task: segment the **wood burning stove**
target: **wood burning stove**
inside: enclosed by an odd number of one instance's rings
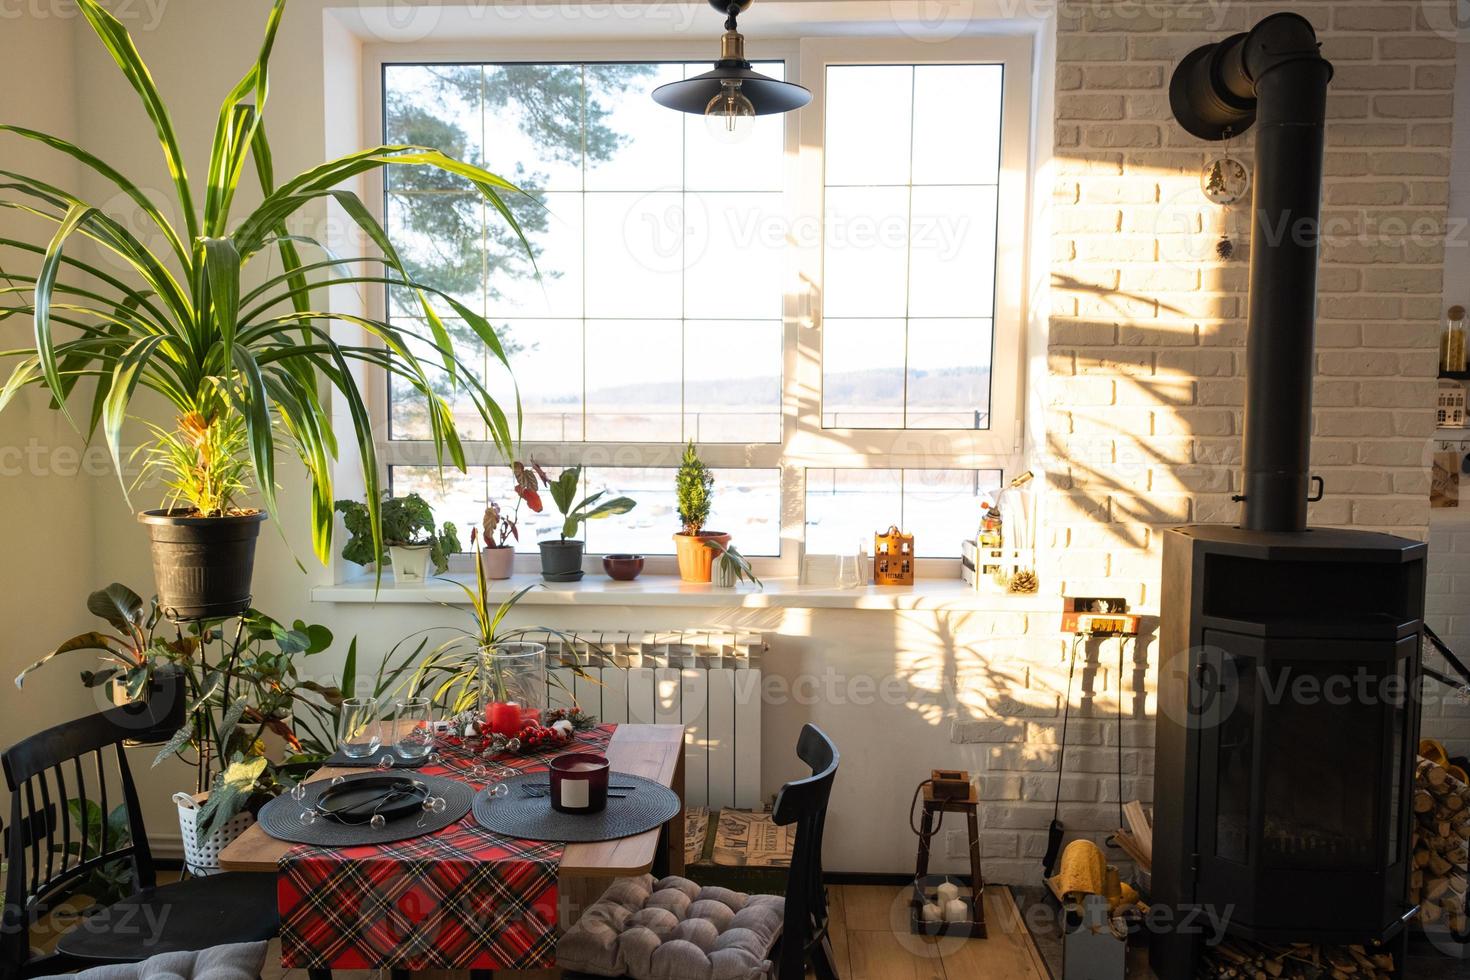
[[[1247,388],[1241,526],[1187,526],[1165,532],[1156,767],[1153,902],[1172,913],[1154,938],[1153,967],[1164,980],[1193,977],[1203,936],[1187,922],[1223,920],[1230,934],[1271,942],[1384,943],[1396,935],[1413,911],[1406,907],[1413,762],[1418,730],[1419,649],[1423,615],[1426,545],[1395,536],[1344,529],[1307,529],[1306,510],[1315,479],[1308,476],[1316,270],[1326,90],[1332,74],[1307,20],[1278,13],[1250,31],[1195,51],[1180,64],[1171,85],[1171,105],[1182,126],[1197,136],[1217,140],[1257,126],[1247,357]]]

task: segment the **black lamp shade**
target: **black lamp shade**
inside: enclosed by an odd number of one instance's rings
[[[688,113],[703,114],[709,102],[722,91],[722,80],[739,80],[741,93],[751,102],[756,115],[776,114],[798,109],[809,103],[812,97],[807,89],[799,85],[770,78],[747,67],[717,67],[710,71],[687,79],[662,85],[653,90],[652,98],[665,107]]]

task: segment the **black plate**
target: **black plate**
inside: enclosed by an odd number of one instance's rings
[[[326,818],[345,824],[367,824],[375,812],[390,821],[421,811],[428,792],[423,784],[404,776],[372,774],[348,779],[321,792],[316,805]],[[404,794],[379,806],[376,802],[396,793]]]

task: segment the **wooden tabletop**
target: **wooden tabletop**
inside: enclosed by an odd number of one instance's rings
[[[683,768],[684,728],[679,725],[619,724],[606,751],[613,770],[647,777],[670,787],[683,798]],[[567,844],[560,867],[562,876],[602,878],[642,874],[652,869],[659,855],[660,827],[634,836],[604,842]],[[276,872],[279,859],[296,844],[273,839],[256,823],[219,853],[223,871]],[[682,813],[670,822],[667,847],[674,874],[682,868],[683,825]],[[322,768],[310,778],[316,780],[363,771],[359,768]]]

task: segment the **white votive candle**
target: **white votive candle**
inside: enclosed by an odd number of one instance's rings
[[[944,920],[953,923],[967,921],[969,916],[966,904],[961,900],[957,898],[949,901],[944,905]]]
[[[942,914],[940,906],[934,903],[925,903],[922,909],[922,918],[924,922],[933,923],[941,922]]]
[[[953,901],[959,897],[959,887],[954,883],[949,881],[945,881],[938,886],[936,891],[938,904],[942,907],[947,907],[949,903]]]

